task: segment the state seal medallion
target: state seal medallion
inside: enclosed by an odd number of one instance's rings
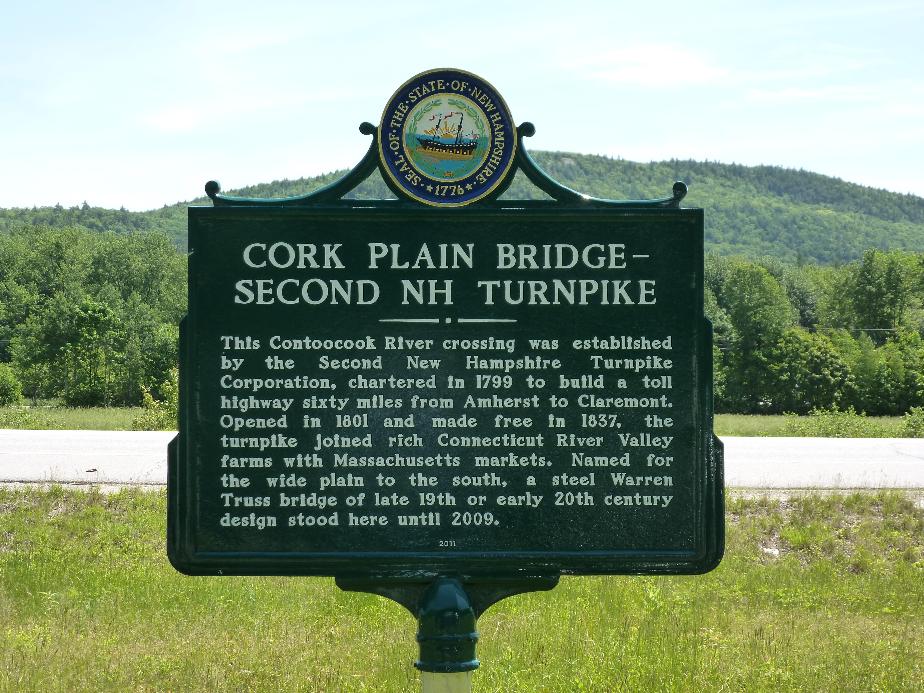
[[[514,164],[517,139],[512,117],[504,101],[493,87],[478,76],[457,69],[438,69],[422,73],[409,80],[396,91],[384,110],[379,131],[379,153],[382,165],[392,185],[414,200],[433,206],[463,206],[490,196],[506,178]]]

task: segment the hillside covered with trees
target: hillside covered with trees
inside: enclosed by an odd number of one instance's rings
[[[818,174],[766,166],[753,167],[707,162],[679,161],[640,163],[597,156],[564,153],[536,152],[534,157],[553,178],[577,190],[597,196],[623,200],[667,196],[674,180],[684,180],[691,190],[683,204],[706,208],[706,251],[725,255],[770,256],[796,263],[840,264],[859,259],[867,249],[924,251],[924,198],[868,188]],[[96,231],[161,231],[180,249],[186,246],[186,202],[144,212],[102,209],[85,204],[67,209],[60,206],[29,209],[0,209],[0,233],[21,226],[80,227]],[[225,192],[252,197],[278,197],[302,194],[338,179],[342,171],[318,177],[278,181]],[[377,175],[354,192],[357,199],[373,199],[393,197]],[[520,175],[505,195],[506,199],[537,199],[545,196]],[[208,204],[204,196],[187,204]]]
[[[691,185],[686,203],[707,209],[706,311],[715,327],[715,390],[717,411],[754,413],[807,412],[814,408],[849,408],[870,414],[900,414],[924,403],[924,199],[865,188],[809,173],[771,168],[688,162],[641,164],[590,156],[541,153],[536,158],[553,177],[581,191],[617,199],[665,196],[675,178]],[[0,405],[26,397],[35,401],[51,399],[70,405],[138,405],[144,387],[156,394],[177,362],[177,325],[186,309],[185,204],[142,213],[82,207],[0,210]],[[317,178],[264,184],[234,192],[243,196],[274,197],[300,194],[337,179],[338,173]],[[543,195],[524,179],[516,180],[505,197],[531,200]],[[367,199],[391,197],[382,180],[364,182],[355,195]]]

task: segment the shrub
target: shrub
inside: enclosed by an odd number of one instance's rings
[[[900,432],[902,437],[917,438],[924,438],[924,407],[913,407],[903,416],[900,427]]]
[[[771,375],[767,384],[766,395],[770,410],[776,412],[792,412],[802,414],[813,410],[836,408],[841,405],[853,389],[853,385],[848,366],[840,356],[829,338],[820,334],[807,332],[797,327],[785,331],[777,342],[767,353],[768,371]]]
[[[843,411],[835,409],[813,409],[808,416],[801,417],[789,414],[783,428],[784,435],[798,437],[866,438],[893,437],[898,433],[893,426],[870,419],[864,414],[856,412],[852,406]]]
[[[159,387],[164,399],[160,400],[155,399],[147,387],[142,386],[142,412],[132,422],[132,429],[149,431],[158,430],[178,430],[178,394],[179,390],[177,369],[171,369],[169,378]]]
[[[22,398],[22,387],[20,382],[10,366],[4,363],[0,363],[0,406],[8,406],[20,402]]]

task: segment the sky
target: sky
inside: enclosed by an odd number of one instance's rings
[[[206,180],[218,179],[225,191],[251,184],[310,176],[356,165],[369,145],[357,129],[361,121],[379,122],[388,97],[405,81],[424,70],[450,66],[478,74],[501,92],[516,122],[532,121],[538,129],[528,148],[605,155],[643,162],[676,158],[804,169],[879,188],[924,196],[924,3],[919,0],[815,0],[760,2],[595,2],[417,3],[348,1],[96,2],[5,0],[0,17],[0,208],[83,204],[142,211],[201,196]]]

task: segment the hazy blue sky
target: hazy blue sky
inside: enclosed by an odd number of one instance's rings
[[[287,177],[294,178],[355,165],[369,144],[356,128],[363,119],[378,122],[387,99],[399,85],[419,71],[454,66],[480,75],[502,92],[517,122],[530,120],[538,126],[530,148],[601,154],[641,161],[682,158],[802,168],[877,187],[924,196],[924,1],[912,1],[624,2],[336,2],[82,2],[6,0],[0,18],[0,207],[82,203],[142,210],[199,196],[206,180],[217,177],[225,189]]]

